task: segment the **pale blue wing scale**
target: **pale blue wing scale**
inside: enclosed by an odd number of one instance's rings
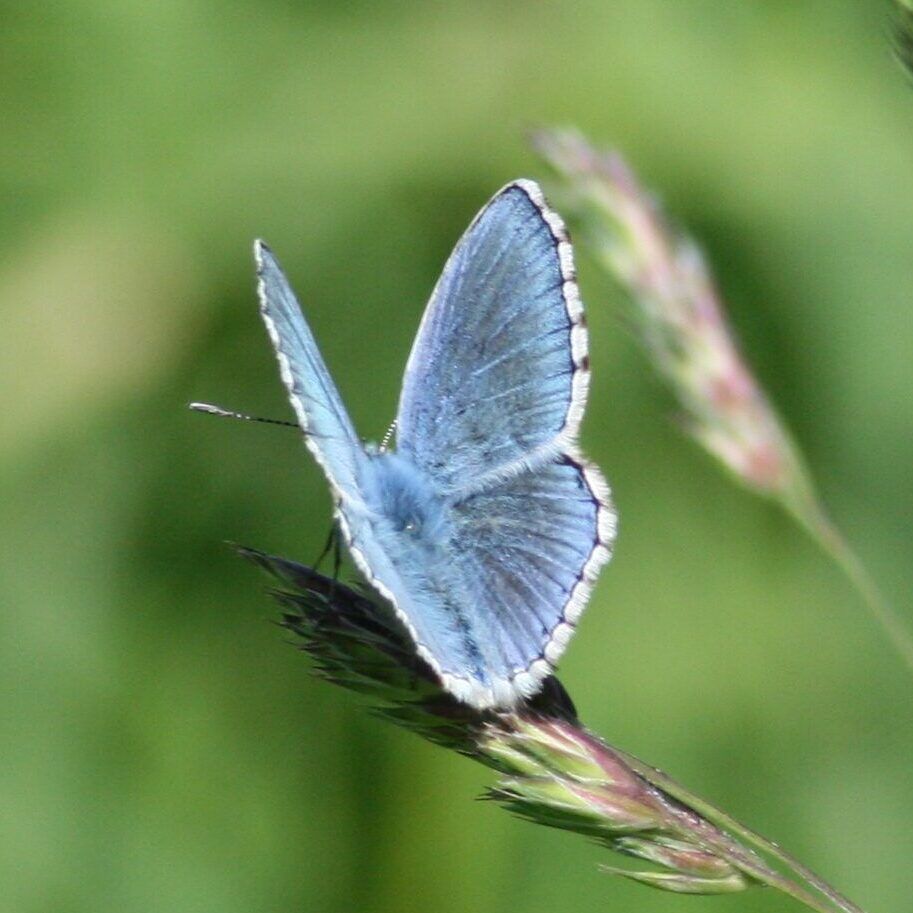
[[[256,241],[255,250],[261,315],[276,352],[282,378],[307,445],[326,474],[336,501],[361,503],[359,478],[367,457],[302,313],[299,303],[271,250],[261,241]]]
[[[610,558],[615,536],[615,518],[607,486],[598,469],[577,454],[565,454],[558,459],[499,482],[496,486],[470,494],[453,505],[449,559],[461,567],[461,578],[470,582],[476,614],[474,637],[497,646],[500,656],[491,659],[487,671],[489,678],[510,681],[512,690],[521,696],[532,693],[557,662],[572,635],[602,565]]]
[[[608,559],[614,538],[614,519],[607,487],[597,469],[576,455],[566,455],[506,479],[487,489],[441,498],[407,460],[395,455],[382,455],[373,459],[364,490],[368,509],[354,520],[349,530],[350,546],[359,565],[371,569],[374,584],[392,601],[424,657],[456,696],[476,706],[507,706],[535,692],[567,645],[601,565]]]
[[[587,342],[570,246],[563,223],[545,204],[537,184],[519,180],[502,189],[478,215],[452,253],[429,302],[406,368],[397,421],[397,448],[446,490],[475,485],[554,455],[574,442],[585,403],[588,373]]]
[[[281,375],[308,446],[328,477],[337,505],[337,516],[347,547],[366,578],[390,602],[416,642],[423,657],[439,671],[436,656],[449,657],[456,668],[476,670],[483,675],[483,660],[478,657],[456,623],[448,623],[447,608],[439,609],[450,590],[438,573],[433,580],[439,591],[439,601],[430,598],[432,583],[422,571],[428,556],[411,549],[396,521],[401,500],[415,494],[408,482],[416,475],[410,467],[400,473],[385,471],[396,458],[369,456],[362,447],[294,294],[275,257],[266,245],[259,241],[255,245],[261,313],[278,358]]]
[[[602,475],[576,453],[575,441],[586,398],[588,371],[586,332],[575,279],[571,248],[561,220],[547,208],[535,183],[520,180],[504,188],[478,215],[451,256],[427,309],[407,366],[397,423],[398,454],[365,452],[358,440],[291,291],[269,251],[258,245],[261,308],[279,357],[283,378],[309,445],[326,472],[339,505],[337,515],[352,556],[369,581],[390,601],[423,656],[457,698],[479,707],[508,706],[536,691],[564,649],[614,539],[615,516]]]
[[[449,540],[452,527],[449,506],[435,493],[424,476],[414,466],[394,453],[373,454],[363,475],[365,510],[354,512],[342,510],[340,517],[350,553],[367,578],[388,600],[416,643],[417,651],[459,698],[479,703],[478,694],[485,690],[491,668],[501,665],[499,650],[485,636],[485,624],[475,600],[475,592],[468,586]]]

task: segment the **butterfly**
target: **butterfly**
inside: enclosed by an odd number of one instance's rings
[[[562,219],[548,207],[536,182],[520,179],[505,186],[479,212],[451,254],[424,313],[406,366],[395,424],[396,448],[361,443],[291,288],[271,250],[260,240],[255,243],[260,309],[305,443],[328,478],[341,537],[358,570],[392,607],[414,642],[417,652],[456,699],[479,709],[512,707],[537,692],[568,644],[602,566],[611,556],[617,521],[608,487],[599,469],[580,454],[576,441],[589,385],[588,339],[570,243]]]

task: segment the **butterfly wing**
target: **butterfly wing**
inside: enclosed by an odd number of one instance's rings
[[[611,506],[608,488],[598,469],[576,453],[569,453],[528,471],[524,471],[454,502],[451,513],[452,526],[446,561],[461,568],[460,577],[468,583],[472,618],[466,639],[486,644],[489,656],[484,675],[465,675],[473,692],[498,703],[512,703],[535,692],[554,667],[568,643],[591,592],[600,568],[610,557],[615,535],[615,514]]]
[[[277,355],[281,376],[307,445],[326,475],[336,503],[361,504],[359,479],[367,458],[292,290],[272,252],[262,241],[256,241],[255,250],[261,315]]]
[[[452,253],[427,307],[406,368],[397,421],[397,449],[446,489],[463,487],[499,473],[504,475],[540,456],[555,454],[575,440],[586,397],[588,374],[587,339],[570,246],[562,220],[548,209],[536,183],[518,180],[502,189],[477,216]]]
[[[597,469],[576,454],[566,455],[503,480],[486,489],[444,498],[423,487],[416,469],[396,455],[378,456],[366,485],[367,510],[356,516],[341,513],[344,534],[354,559],[370,581],[391,604],[416,644],[417,651],[438,675],[446,688],[461,700],[478,707],[510,706],[533,694],[553,668],[570,639],[602,564],[609,558],[615,529],[608,491]]]
[[[447,688],[476,706],[508,705],[536,691],[567,645],[601,566],[609,559],[614,541],[616,517],[603,475],[577,453],[575,442],[585,403],[588,379],[587,334],[577,287],[571,247],[561,219],[548,209],[535,183],[519,180],[501,190],[475,219],[451,255],[428,306],[407,366],[397,422],[398,453],[421,470],[447,503],[445,543],[421,562],[422,579],[409,589],[419,596],[404,613],[418,619],[417,627],[449,635],[430,652]],[[408,566],[416,561],[395,547],[388,550],[395,563]]]
[[[547,209],[536,184],[521,180],[505,187],[478,215],[451,256],[426,311],[406,371],[397,422],[398,454],[366,454],[358,441],[292,293],[269,251],[257,248],[262,310],[298,420],[337,497],[342,531],[356,564],[396,611],[416,643],[418,651],[456,697],[478,707],[508,706],[537,690],[568,642],[600,566],[609,558],[616,520],[600,471],[576,454],[574,442],[585,403],[588,373],[586,332],[575,280],[571,249],[561,219]],[[426,522],[416,525],[401,521],[415,513]]]
[[[364,577],[391,603],[419,646],[419,653],[433,665],[433,655],[451,655],[460,648],[448,626],[434,626],[432,612],[417,606],[416,574],[422,574],[422,557],[404,551],[400,538],[390,532],[389,509],[384,500],[384,476],[377,455],[369,456],[357,436],[295,296],[274,255],[262,241],[254,243],[261,314],[274,347],[288,395],[307,444],[328,479],[336,506],[336,515],[345,544]]]

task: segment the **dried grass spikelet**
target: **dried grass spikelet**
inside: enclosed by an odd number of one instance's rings
[[[862,913],[855,906],[776,847],[687,792],[663,774],[601,740],[581,725],[570,697],[557,679],[550,676],[538,694],[510,712],[480,711],[459,702],[441,687],[431,669],[416,655],[412,642],[393,614],[374,593],[359,592],[302,565],[242,547],[241,555],[266,570],[275,583],[273,594],[283,608],[281,624],[310,657],[317,677],[370,697],[376,715],[492,768],[499,778],[486,797],[529,821],[588,836],[621,855],[648,863],[648,868],[605,867],[608,871],[669,892],[701,894],[732,893],[760,884],[779,890],[820,913]]]
[[[913,640],[904,621],[888,602],[823,507],[804,458],[739,349],[708,264],[695,240],[671,222],[653,196],[645,189],[619,153],[599,151],[574,130],[540,130],[531,137],[535,149],[558,174],[557,195],[570,222],[582,229],[577,245],[590,253],[630,297],[634,319],[652,364],[674,394],[681,409],[681,422],[694,439],[744,486],[777,501],[843,570],[909,670],[913,672]],[[904,0],[910,45],[913,49],[913,8]]]

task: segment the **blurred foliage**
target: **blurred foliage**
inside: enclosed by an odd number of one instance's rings
[[[679,404],[678,423],[740,484],[762,496],[773,498],[807,531],[846,576],[899,657],[913,674],[913,639],[902,616],[884,599],[875,581],[829,517],[803,457],[736,344],[710,268],[697,241],[672,223],[618,152],[598,150],[575,130],[535,130],[531,144],[559,176],[559,205],[583,231],[583,247],[631,298],[631,322],[636,326],[652,366]]]
[[[402,366],[426,299],[449,250],[476,209],[507,179],[538,175],[521,133],[535,123],[568,123],[622,149],[651,186],[666,188],[670,207],[704,240],[745,350],[815,468],[826,501],[894,602],[910,614],[913,388],[909,338],[913,293],[913,93],[892,62],[883,2],[725,0],[505,3],[96,2],[68,0],[56,4],[0,4],[0,308],[0,599],[5,608],[0,637],[0,911],[35,911],[460,911],[624,909],[660,913],[701,905],[722,913],[746,909],[740,897],[695,901],[652,893],[596,873],[600,850],[521,824],[471,801],[486,781],[474,765],[364,716],[345,695],[311,682],[301,656],[285,645],[256,575],[221,545],[229,538],[309,561],[320,551],[330,516],[324,482],[292,432],[217,422],[183,410],[195,398],[283,418],[288,411],[254,301],[250,240],[264,235],[288,270],[362,434],[378,440],[393,414]],[[610,287],[585,260],[580,275],[589,315],[594,383],[583,443],[613,482],[621,514],[620,543],[561,671],[587,723],[785,845],[869,910],[907,910],[906,867],[913,851],[913,711],[908,680],[825,560],[776,510],[733,489],[666,421],[670,401],[646,374]],[[787,910],[787,900],[760,894],[751,910]]]
[[[894,46],[895,56],[909,77],[913,77],[913,0],[894,0]]]

